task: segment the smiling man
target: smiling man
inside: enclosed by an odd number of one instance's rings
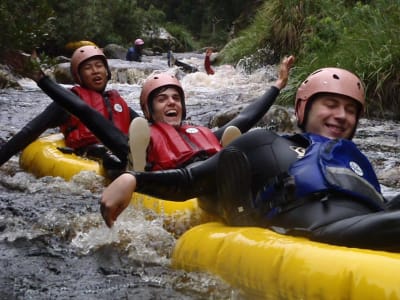
[[[107,84],[111,77],[111,73],[107,59],[102,50],[96,46],[91,45],[81,47],[75,50],[71,58],[70,71],[75,83],[71,90],[65,88],[55,82],[43,73],[39,66],[35,68],[28,68],[37,57],[23,55],[10,65],[16,72],[20,70],[27,70],[23,75],[34,80],[43,91],[56,102],[49,105],[46,109],[27,124],[5,144],[0,147],[0,165],[7,161],[10,157],[16,154],[40,136],[46,129],[58,126],[64,135],[66,146],[62,151],[72,151],[79,155],[101,160],[109,176],[113,177],[115,173],[125,170],[129,150],[127,133],[132,119],[139,116],[135,111],[130,108],[116,90],[106,90]]]
[[[298,124],[304,132],[293,135],[280,135],[263,128],[255,129],[243,134],[218,153],[203,162],[178,169],[150,172],[128,172],[118,177],[104,190],[101,202],[101,213],[106,223],[110,228],[130,202],[133,193],[138,192],[159,198],[180,201],[196,197],[201,208],[220,217],[229,225],[266,227],[281,234],[307,237],[311,240],[345,246],[399,251],[400,215],[398,208],[398,195],[393,206],[383,197],[378,179],[371,163],[351,140],[356,130],[358,121],[365,108],[365,95],[363,83],[355,74],[341,68],[322,68],[309,75],[298,88],[295,101],[295,111]]]
[[[135,170],[143,170],[139,166],[145,165],[145,171],[164,170],[184,167],[190,164],[207,159],[221,150],[223,145],[227,144],[240,134],[248,131],[269,109],[278,95],[280,90],[287,84],[289,71],[294,62],[294,56],[284,58],[280,66],[278,78],[272,87],[265,92],[262,96],[242,110],[239,115],[223,126],[213,131],[207,127],[189,124],[185,120],[186,116],[185,95],[181,84],[175,76],[169,73],[163,73],[153,74],[147,78],[143,85],[140,97],[140,104],[145,117],[150,124],[150,130],[145,128],[146,122],[141,118],[136,118],[132,123],[129,131],[130,143],[133,165]],[[149,139],[144,136],[147,131],[150,135]]]

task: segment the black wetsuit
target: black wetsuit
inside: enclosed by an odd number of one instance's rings
[[[334,244],[354,247],[400,251],[400,211],[380,210],[345,194],[335,191],[325,193],[319,196],[313,196],[293,206],[288,205],[285,210],[271,218],[260,217],[259,211],[266,208],[255,208],[250,204],[252,199],[271,179],[275,180],[277,176],[288,167],[282,159],[275,159],[279,156],[287,157],[287,162],[292,162],[295,158],[289,149],[295,147],[307,147],[307,142],[295,136],[284,138],[278,136],[265,129],[255,129],[234,140],[228,147],[204,162],[181,169],[152,172],[133,173],[137,179],[136,191],[157,197],[181,201],[198,196],[200,206],[206,210],[224,217],[225,221],[233,225],[253,225],[267,227],[281,233],[307,237],[313,240]],[[243,219],[234,219],[236,212],[230,213],[241,205],[250,212]],[[247,165],[248,169],[242,166]]]
[[[91,123],[96,132],[93,131],[97,138],[122,161],[126,161],[127,156],[129,152],[129,147],[127,141],[127,136],[114,126],[112,122],[103,117],[99,112],[96,116],[86,117],[87,110],[89,106],[70,90],[64,88],[53,81],[49,77],[44,77],[38,82],[38,86],[52,99],[65,99],[62,103],[74,103],[75,110],[80,117]],[[56,103],[52,103],[46,107],[44,111],[37,116],[27,124],[14,136],[0,148],[0,165],[4,164],[14,155],[22,150],[41,135],[45,130],[59,126],[65,122],[68,118],[69,114],[65,109]],[[130,109],[131,120],[139,116],[134,110]]]

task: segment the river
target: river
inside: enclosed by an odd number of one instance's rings
[[[173,230],[164,226],[163,216],[156,217],[145,211],[128,208],[121,216],[112,230],[104,225],[99,213],[99,201],[103,186],[101,178],[89,173],[81,173],[70,182],[51,177],[36,178],[20,168],[16,154],[0,168],[0,266],[2,270],[0,276],[0,299],[242,299],[241,294],[218,278],[206,273],[186,272],[170,268],[171,251],[180,234],[188,228],[188,223],[177,219]],[[198,66],[200,72],[189,74],[179,72],[185,92],[189,120],[207,125],[212,115],[233,105],[244,103],[263,92],[275,78],[275,67],[261,69],[251,74],[245,74],[241,69],[230,66],[215,66],[216,75],[208,76],[202,71],[203,55],[187,54],[181,57],[186,62]],[[355,141],[371,160],[382,182],[382,188],[386,197],[392,198],[400,188],[400,126],[399,122],[362,119]],[[0,90],[0,144],[6,141],[16,133],[32,118],[52,101],[29,79],[22,79],[23,90],[10,89]],[[136,82],[130,84],[112,81],[108,87],[117,89],[135,111],[141,111],[138,101],[142,79],[136,76]],[[147,57],[142,64],[157,69],[167,69],[165,57]],[[137,66],[129,62],[119,62],[129,68]],[[44,134],[53,133],[53,128]]]

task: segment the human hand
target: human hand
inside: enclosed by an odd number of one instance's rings
[[[111,228],[119,215],[124,211],[129,204],[131,200],[132,195],[136,188],[136,179],[133,175],[128,173],[124,173],[114,180],[104,191],[102,196],[100,210],[103,218],[107,226]]]
[[[20,75],[31,79],[37,82],[44,76],[44,72],[42,70],[40,66],[40,61],[35,50],[34,49],[31,55],[21,52],[8,52],[5,60],[8,66],[16,73]]]
[[[285,56],[280,65],[279,70],[278,78],[275,84],[276,87],[281,90],[282,89],[285,87],[288,81],[290,69],[292,68],[295,60],[295,58],[292,54],[291,56]]]

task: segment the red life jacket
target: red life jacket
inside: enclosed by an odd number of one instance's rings
[[[127,134],[129,130],[130,120],[130,113],[127,104],[117,91],[111,90],[106,92],[109,101],[106,100],[101,93],[90,90],[77,86],[76,86],[71,89],[75,93],[90,106],[102,114],[107,119],[111,120],[117,128],[121,130],[123,133]],[[94,144],[99,143],[98,139],[95,136],[79,119],[71,115],[66,123],[59,127],[64,135],[67,146],[76,149]]]
[[[172,126],[165,123],[156,123],[151,126],[151,137],[150,144],[148,148],[147,161],[150,165],[152,170],[163,170],[181,167],[195,161],[196,158],[202,157],[202,159],[209,157],[221,150],[221,144],[211,130],[208,128],[200,126],[182,125],[177,129]]]

